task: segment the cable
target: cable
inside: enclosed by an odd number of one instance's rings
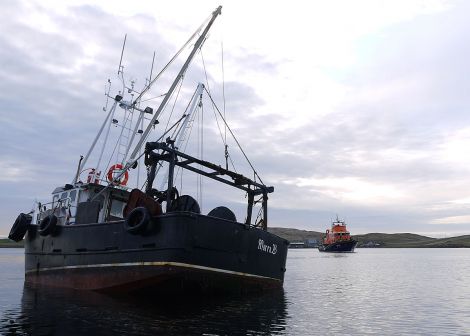
[[[226,116],[226,108],[225,89],[225,85],[224,66],[224,59],[223,46],[223,42],[221,42],[221,53],[222,63],[221,61],[222,69],[222,86],[223,104],[223,111],[224,119]],[[225,135],[225,145],[227,141],[226,134],[227,127],[225,125],[224,137]]]
[[[144,100],[140,100],[140,103],[146,102],[148,101],[162,97],[166,95],[166,93],[162,93],[164,94],[161,94],[157,96],[149,98]]]
[[[174,111],[178,97],[179,97],[180,92],[184,79],[184,75],[179,84],[179,87],[175,98],[173,104],[167,123],[165,127],[165,131],[167,130],[168,126]]]
[[[186,42],[162,69],[156,76],[153,80],[149,82],[149,84],[139,95],[134,101],[135,104],[151,87],[155,82],[161,75],[171,64],[179,55],[189,44],[202,29],[206,23],[213,15],[212,13],[197,29]]]
[[[231,129],[226,122],[225,118],[222,115],[220,111],[216,105],[212,97],[209,92],[205,89],[209,96],[215,108],[224,122],[227,128],[238,146],[240,150],[249,164],[252,169],[254,173],[258,178],[262,185],[263,184],[264,186],[264,183],[248,158],[237,139]]]
[[[214,106],[216,106],[211,97],[212,103],[212,107],[216,122],[219,132],[220,135],[225,148],[224,155],[227,162],[227,158],[229,158],[233,168],[235,172],[237,172],[236,168],[232,159],[228,152],[228,146],[226,140],[226,132],[225,134],[225,138],[222,133]],[[208,78],[203,55],[202,50],[200,52],[203,65],[203,67],[206,79],[207,87],[206,92],[208,92],[210,98],[210,90]],[[226,167],[228,171],[228,164],[226,164]],[[225,105],[225,98],[224,100],[224,107]]]

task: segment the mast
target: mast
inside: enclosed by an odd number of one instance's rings
[[[213,23],[217,17],[221,12],[222,6],[220,6],[212,13],[212,17],[201,35],[196,42],[191,52],[186,61],[173,82],[173,83],[168,91],[165,95],[163,100],[155,113],[148,126],[142,135],[140,139],[133,151],[128,161],[126,166],[132,165],[139,151],[146,139],[154,124],[158,117],[170,98],[173,92],[185,73],[189,65],[197,51],[201,46],[204,42],[207,34]]]

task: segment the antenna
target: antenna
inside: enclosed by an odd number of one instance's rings
[[[149,83],[151,83],[152,79],[153,70],[155,58],[155,52],[154,50],[153,57],[150,73],[149,78]]]
[[[127,37],[127,33],[126,33],[124,38],[122,50],[120,60],[117,74],[119,75],[121,72],[121,67],[123,56],[124,51]]]

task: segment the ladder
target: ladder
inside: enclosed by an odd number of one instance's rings
[[[132,108],[124,107],[125,112],[123,125],[120,133],[118,141],[119,141],[116,162],[120,163],[124,166],[129,145],[129,140],[131,136],[132,128],[133,116],[134,112]]]

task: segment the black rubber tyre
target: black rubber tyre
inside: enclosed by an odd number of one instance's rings
[[[220,206],[215,208],[208,213],[208,216],[224,219],[230,221],[236,222],[237,220],[235,215],[229,208],[222,206]]]
[[[194,198],[188,195],[184,195],[177,197],[171,204],[170,211],[180,211],[191,212],[199,214],[201,213],[199,204],[198,203]]]
[[[137,207],[132,210],[126,218],[124,222],[124,226],[128,233],[136,234],[145,232],[149,224],[151,217],[149,211],[144,207]]]
[[[32,216],[22,213],[21,212],[15,221],[10,231],[8,238],[16,242],[18,242],[22,240],[27,231],[32,220]]]
[[[41,236],[46,236],[53,233],[54,232],[57,225],[57,217],[53,214],[52,214],[42,219],[39,225],[38,232]]]

